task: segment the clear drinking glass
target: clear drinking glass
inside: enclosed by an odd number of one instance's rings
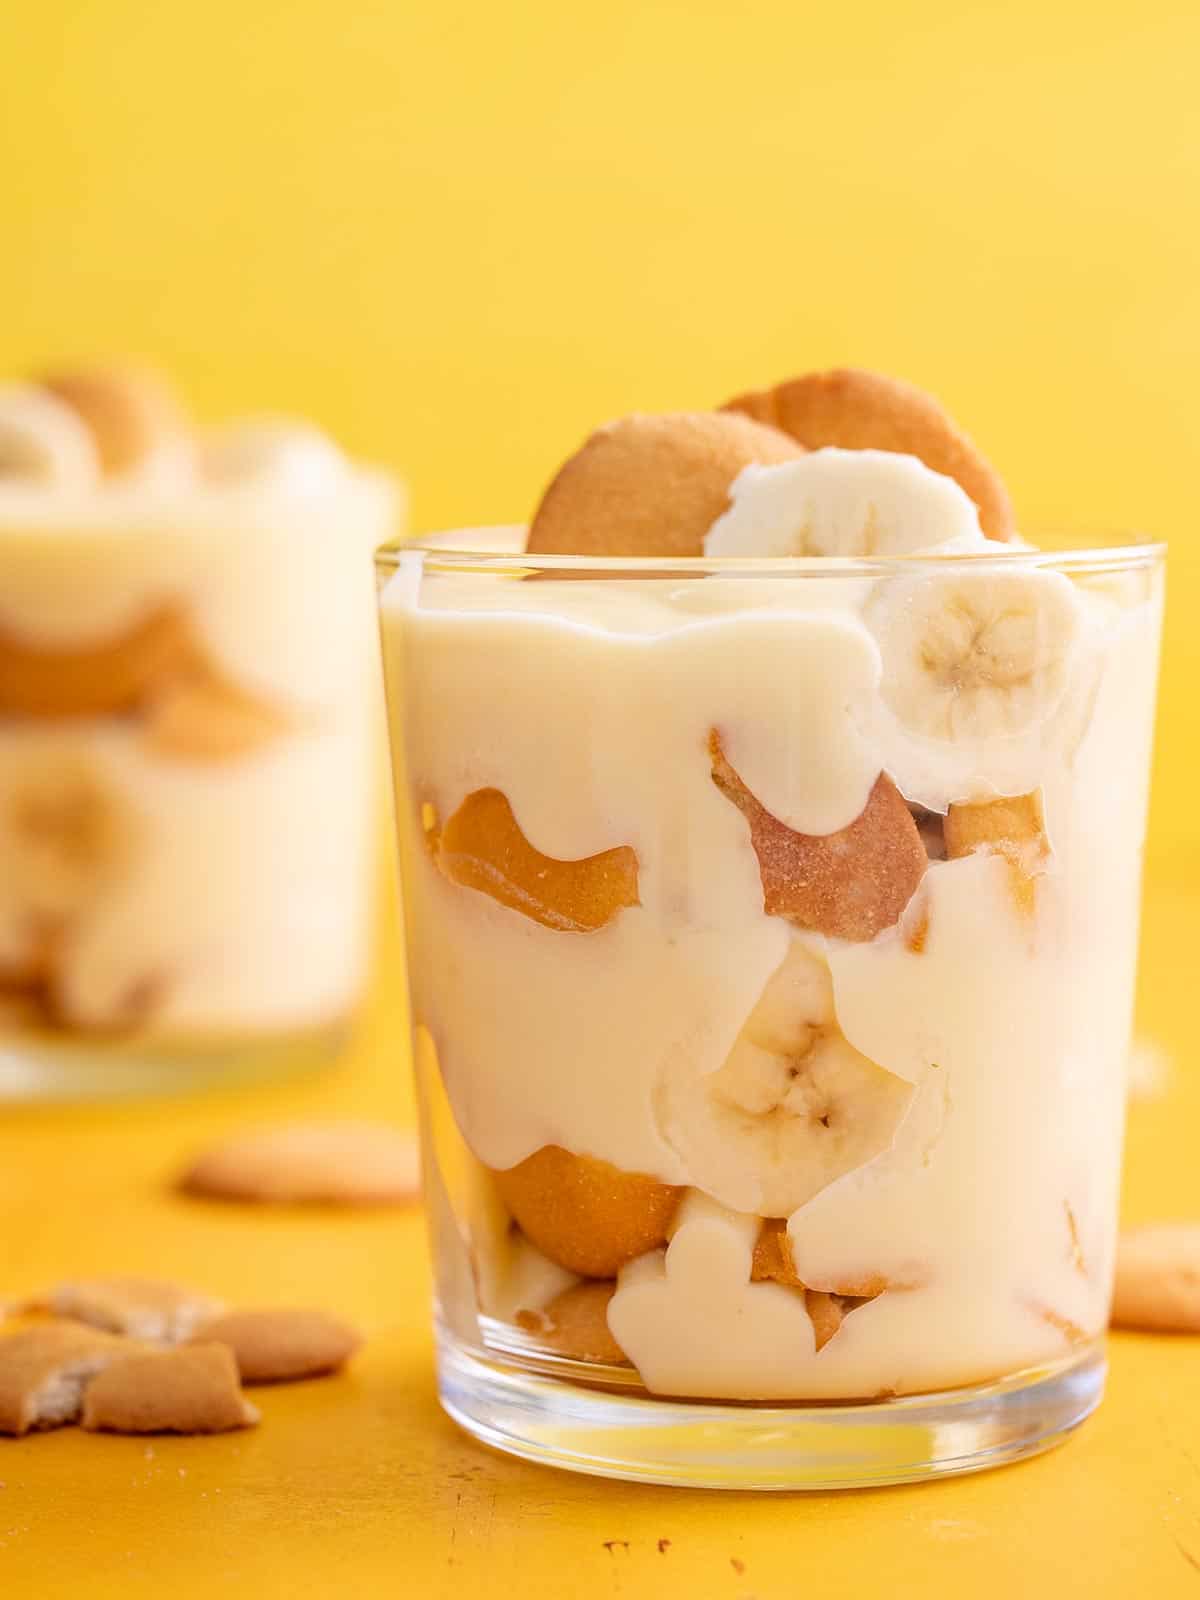
[[[378,563],[430,1223],[435,1257],[439,1378],[443,1405],[471,1433],[509,1452],[582,1471],[669,1483],[781,1489],[876,1484],[977,1469],[1037,1452],[1060,1439],[1099,1403],[1113,1257],[1163,580],[1161,546],[860,561],[589,560],[520,555],[520,531],[491,530],[380,553]]]
[[[359,1004],[368,968],[376,827],[372,810],[379,695],[370,552],[394,530],[395,494],[384,478],[343,465],[335,472],[318,452],[315,470],[297,483],[189,487],[157,494],[138,484],[73,496],[8,492],[0,523],[0,1099],[104,1095],[237,1079],[329,1060]]]

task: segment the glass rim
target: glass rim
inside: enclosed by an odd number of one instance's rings
[[[622,576],[642,579],[707,576],[796,579],[874,577],[935,571],[1046,569],[1063,573],[1100,575],[1148,569],[1162,564],[1167,552],[1166,541],[1127,535],[1102,536],[1076,549],[1019,548],[960,551],[880,557],[719,557],[603,556],[579,554],[532,554],[487,547],[481,536],[522,533],[521,525],[497,524],[391,541],[375,550],[375,565],[382,571],[397,571],[403,557],[420,557],[422,570],[514,577],[558,572],[607,580]]]

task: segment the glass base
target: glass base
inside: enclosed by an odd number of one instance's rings
[[[329,1066],[344,1047],[351,1025],[341,1020],[289,1035],[203,1041],[165,1038],[140,1041],[88,1041],[71,1036],[25,1035],[0,1043],[0,1104],[76,1101],[181,1093],[235,1086],[296,1075]]]
[[[1052,1368],[1040,1367],[987,1386],[861,1404],[738,1404],[655,1399],[562,1381],[482,1358],[443,1328],[438,1335],[439,1398],[450,1417],[477,1439],[510,1455],[582,1473],[677,1486],[759,1490],[828,1490],[881,1486],[974,1472],[1036,1455],[1059,1443],[1095,1409],[1103,1393],[1106,1364],[1101,1343]]]

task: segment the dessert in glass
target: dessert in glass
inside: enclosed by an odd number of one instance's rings
[[[359,1006],[369,959],[374,844],[372,793],[378,672],[370,552],[394,527],[395,490],[382,475],[356,467],[314,426],[282,419],[254,419],[203,432],[192,425],[168,385],[148,371],[108,368],[0,386],[0,1098],[105,1094],[234,1078],[328,1060]]]
[[[1018,536],[1002,482],[934,400],[891,379],[840,371],[803,378],[712,413],[628,417],[599,430],[560,471],[525,529],[471,530],[380,553],[380,586],[444,1405],[472,1433],[508,1451],[580,1470],[663,1482],[777,1488],[881,1483],[975,1469],[1030,1454],[1062,1438],[1099,1402],[1112,1271],[1162,593],[1161,546],[1042,552]]]

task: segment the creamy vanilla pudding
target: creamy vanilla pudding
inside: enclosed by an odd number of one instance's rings
[[[975,504],[951,478],[900,452],[821,447],[742,468],[694,554],[606,557],[590,527],[585,557],[522,556],[523,530],[454,536],[382,557],[382,621],[409,932],[409,962],[441,1319],[465,1349],[580,1379],[690,1399],[788,1401],[883,1398],[968,1386],[1081,1358],[1105,1328],[1111,1281],[1162,590],[1160,550],[1053,556],[983,536]]]
[[[371,616],[371,549],[395,529],[396,489],[381,475],[356,467],[319,431],[302,422],[249,420],[205,433],[190,427],[143,375],[109,372],[0,389],[0,1026],[6,1061],[37,1045],[71,1046],[162,1044],[159,1060],[198,1044],[261,1042],[340,1029],[358,1004],[366,976],[373,835],[371,807],[377,668]]]

